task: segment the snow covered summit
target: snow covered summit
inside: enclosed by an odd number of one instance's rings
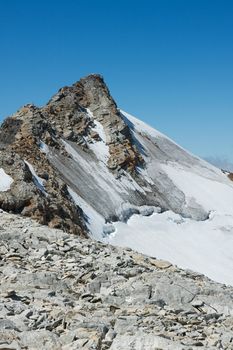
[[[232,268],[233,230],[233,183],[228,176],[218,169],[190,153],[156,130],[118,108],[101,76],[97,75],[90,75],[71,86],[60,89],[42,109],[32,105],[25,106],[2,124],[0,131],[0,144],[1,148],[0,167],[4,172],[8,187],[0,185],[0,204],[3,209],[29,216],[52,227],[57,227],[73,233],[88,235],[96,239],[119,245],[126,245],[147,254],[167,259],[184,267],[199,271],[218,281],[233,284]]]

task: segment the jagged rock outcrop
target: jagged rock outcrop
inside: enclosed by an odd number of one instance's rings
[[[130,250],[105,245],[89,239],[85,239],[37,224],[29,219],[1,212],[0,217],[0,284],[0,349],[21,350],[25,349],[64,350],[80,349],[87,350],[153,349],[170,350],[218,349],[231,350],[233,345],[233,288],[213,282],[200,274],[180,269],[166,261],[159,260],[142,255]]]
[[[100,139],[98,132],[94,130],[94,119],[88,110],[93,111],[94,116],[101,124],[107,136],[106,142],[109,148],[109,156],[107,160],[107,165],[110,169],[118,171],[123,168],[130,172],[134,173],[142,158],[132,141],[129,127],[124,123],[116,106],[101,76],[97,75],[91,75],[70,87],[64,87],[51,99],[45,107],[39,108],[33,105],[27,105],[22,108],[14,115],[6,119],[0,128],[0,165],[14,178],[14,183],[8,192],[0,193],[0,204],[3,209],[29,216],[48,226],[61,228],[74,233],[86,232],[81,211],[72,200],[67,190],[67,180],[63,178],[62,170],[55,167],[46,155],[46,151],[43,147],[49,147],[61,157],[71,157],[66,152],[62,143],[62,139],[74,142],[87,152],[90,152],[88,144]],[[39,178],[43,179],[45,189],[43,193],[37,188],[32,174],[30,175],[25,161],[31,164]],[[9,156],[12,164],[7,165]],[[16,172],[20,168],[19,174]]]
[[[1,147],[0,156],[0,168],[3,168],[6,172],[14,180],[9,191],[4,192],[0,192],[0,205],[2,209],[27,216],[29,216],[43,224],[47,224],[51,227],[57,227],[73,233],[81,234],[85,234],[85,225],[82,219],[81,210],[75,206],[72,202],[65,183],[59,178],[53,168],[50,164],[44,152],[40,150],[40,145],[43,139],[49,145],[54,147],[61,148],[56,138],[56,133],[41,113],[39,108],[32,105],[28,105],[24,107],[11,118],[6,119],[1,128],[0,135],[0,143]],[[32,168],[44,184],[44,189],[40,188],[37,177],[32,173]],[[31,171],[28,165],[31,165]]]
[[[97,121],[101,122],[107,137],[106,141],[109,147],[109,154],[108,165],[110,169],[124,168],[133,173],[136,166],[144,161],[132,141],[132,137],[128,125],[124,122],[116,105],[103,79],[100,75],[94,74],[82,79],[70,87],[64,87],[56,94],[42,110],[42,111],[64,138],[75,142],[79,142],[85,144],[83,137],[87,135],[90,139],[95,137],[92,133],[91,127],[94,126],[93,121],[86,112],[88,108],[93,114]]]
[[[230,179],[231,180],[233,181],[233,173],[230,173],[228,176]]]
[[[111,96],[109,91],[101,76],[95,75],[93,80],[93,76],[90,76],[85,79],[81,79],[75,86],[77,90],[77,95],[79,98],[79,103],[86,108],[89,108],[97,120],[103,125],[107,138],[106,142],[109,146],[109,151],[110,155],[108,161],[108,165],[111,169],[115,169],[118,167],[127,169],[129,171],[134,172],[136,166],[143,162],[143,158],[132,141],[132,136],[128,125],[123,120],[117,107],[115,102]]]

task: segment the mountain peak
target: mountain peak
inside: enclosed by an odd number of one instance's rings
[[[97,74],[93,74],[81,79],[70,87],[65,87],[59,90],[41,111],[47,116],[56,127],[67,139],[84,145],[87,138],[91,139],[91,135],[96,122],[103,128],[106,135],[106,142],[109,148],[109,154],[108,165],[110,169],[114,170],[122,168],[127,169],[130,173],[135,172],[136,167],[142,162],[142,158],[139,153],[133,142],[131,133],[129,127],[122,117],[112,96],[102,76]]]
[[[97,103],[99,99],[95,100],[93,99],[100,95],[104,96],[113,102],[113,100],[111,96],[108,88],[105,82],[103,77],[99,74],[91,74],[82,78],[70,86],[65,86],[59,89],[59,90],[52,98],[48,103],[48,105],[55,102],[62,100],[69,97],[71,103],[72,101],[77,104],[77,103],[84,108],[87,108],[89,104]]]
[[[93,73],[89,74],[86,76],[80,79],[82,81],[97,81],[101,82],[105,84],[104,79],[104,77],[100,74],[96,73]]]
[[[100,75],[92,74],[82,79],[71,86],[61,88],[44,107],[39,108],[31,104],[25,105],[11,117],[7,118],[3,123],[0,129],[0,146],[2,150],[0,157],[0,165],[14,180],[10,191],[0,193],[0,205],[4,210],[11,211],[31,216],[43,224],[47,224],[52,227],[59,227],[74,233],[86,232],[85,226],[81,216],[81,212],[71,200],[62,174],[58,175],[52,160],[57,158],[65,162],[66,157],[70,157],[64,146],[64,142],[70,142],[77,146],[88,158],[90,154],[98,159],[93,147],[97,141],[105,151],[101,158],[110,171],[117,173],[122,169],[133,174],[142,160],[141,156],[133,142],[131,133],[129,128],[122,118],[104,80]],[[48,149],[54,156],[50,159],[46,153]]]
[[[81,235],[90,235],[99,240],[116,244],[125,244],[150,255],[168,251],[164,247],[170,245],[169,251],[173,251],[172,235],[178,233],[174,241],[183,244],[182,238],[184,234],[191,235],[191,240],[184,239],[188,251],[192,252],[187,265],[184,253],[175,253],[174,263],[181,262],[182,266],[197,269],[196,261],[215,251],[214,256],[210,255],[210,263],[203,264],[209,276],[222,280],[221,275],[212,270],[212,261],[219,259],[227,272],[224,281],[232,281],[232,269],[225,262],[223,255],[215,250],[227,230],[225,222],[229,219],[228,227],[232,227],[233,185],[227,175],[204,161],[190,154],[167,137],[129,114],[119,110],[102,77],[95,74],[83,78],[71,86],[61,88],[44,107],[40,108],[33,105],[26,105],[11,117],[5,120],[0,129],[0,173],[3,178],[0,188],[0,207],[5,210],[31,217],[43,224]],[[200,248],[204,251],[197,260],[192,248],[194,233],[196,240],[200,239]],[[209,245],[203,244],[202,236],[198,236],[199,231],[208,229]],[[219,236],[212,242],[215,229],[219,231]],[[230,257],[230,244],[224,248]],[[158,240],[153,237],[162,232]],[[210,243],[214,246],[212,250],[208,248]]]

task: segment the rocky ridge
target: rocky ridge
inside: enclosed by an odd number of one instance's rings
[[[106,134],[109,153],[106,165],[113,173],[124,169],[131,174],[135,174],[135,169],[143,160],[132,141],[131,134],[128,125],[124,122],[110,93],[101,76],[97,75],[90,75],[71,86],[62,88],[44,107],[40,108],[30,104],[25,106],[4,121],[0,129],[0,167],[13,178],[14,182],[10,190],[6,192],[0,192],[0,207],[5,210],[31,217],[42,224],[46,224],[50,227],[59,228],[69,232],[83,235],[87,233],[81,209],[74,203],[67,189],[68,179],[64,178],[62,169],[57,169],[55,164],[46,154],[50,148],[57,159],[68,159],[72,157],[65,151],[63,140],[73,143],[88,156],[91,152],[89,145],[102,138],[95,129],[95,120],[99,122]],[[44,191],[38,188],[37,179],[33,176],[32,169],[36,173],[43,183]]]
[[[81,239],[74,235],[40,225],[31,219],[0,212],[0,278],[1,282],[0,297],[0,350],[41,349],[70,349],[103,349],[135,349],[193,350],[198,349],[233,349],[233,288],[213,282],[204,276],[194,272],[180,269],[167,262],[139,254],[131,250],[105,245],[89,239]]]

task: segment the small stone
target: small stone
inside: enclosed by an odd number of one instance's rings
[[[0,319],[0,331],[3,330],[12,330],[19,331],[17,327],[13,321],[6,319]]]
[[[150,261],[150,263],[160,269],[166,269],[172,266],[173,265],[169,262],[162,260],[152,259],[148,260]]]
[[[15,290],[9,290],[7,291],[1,295],[2,297],[7,298],[15,297],[16,295],[16,294]]]
[[[109,329],[109,330],[106,335],[105,338],[106,341],[108,342],[112,342],[114,338],[115,338],[117,334],[113,329]]]
[[[193,300],[191,303],[192,306],[198,308],[203,306],[204,304],[205,303],[201,300]]]

